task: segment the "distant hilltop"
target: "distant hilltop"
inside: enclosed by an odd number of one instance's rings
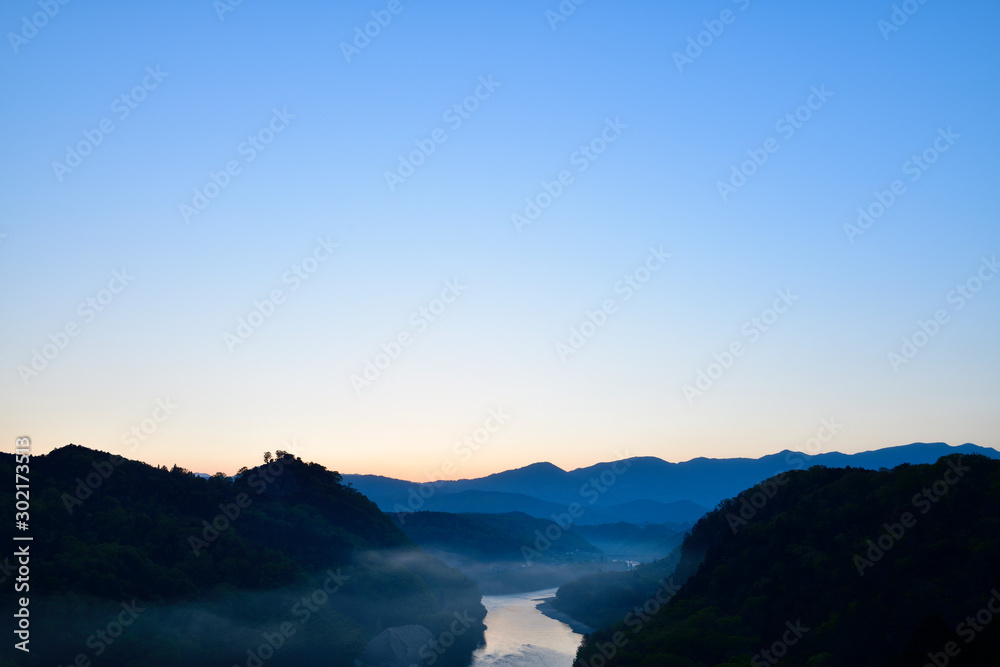
[[[968,444],[953,447],[943,443],[915,443],[853,454],[835,452],[812,455],[787,450],[757,458],[714,459],[701,457],[675,464],[655,457],[634,457],[567,471],[546,461],[476,479],[419,483],[374,475],[346,474],[342,478],[389,512],[434,511],[496,513],[518,511],[544,519],[563,512],[576,503],[583,511],[574,523],[586,525],[624,521],[631,523],[688,523],[694,521],[718,503],[778,473],[817,466],[834,468],[851,467],[875,470],[906,464],[932,463],[949,454],[977,454],[1000,460],[1000,450]]]

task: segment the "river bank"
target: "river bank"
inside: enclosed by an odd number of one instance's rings
[[[554,595],[550,597],[540,599],[536,607],[540,613],[550,618],[561,622],[567,625],[577,634],[588,634],[593,633],[595,629],[584,623],[553,607],[551,602],[555,597]]]

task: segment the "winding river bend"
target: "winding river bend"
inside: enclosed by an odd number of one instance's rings
[[[540,599],[554,596],[556,588],[531,592],[505,595],[483,596],[483,603],[487,610],[485,621],[487,628],[485,635],[486,645],[474,653],[470,667],[570,667],[582,637],[563,622],[545,616],[536,607]]]

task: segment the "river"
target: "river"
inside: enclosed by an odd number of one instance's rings
[[[554,596],[556,588],[532,592],[506,595],[483,596],[483,603],[488,611],[484,621],[487,627],[485,634],[486,645],[474,652],[471,667],[571,667],[582,637],[563,622],[545,616],[535,607],[540,599]]]

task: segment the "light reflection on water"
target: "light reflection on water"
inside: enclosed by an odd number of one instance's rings
[[[486,645],[474,653],[471,667],[570,667],[583,636],[575,633],[566,624],[543,615],[536,608],[539,599],[554,596],[556,588],[533,592],[508,595],[484,596],[483,603],[488,612],[485,621],[487,628],[485,635]]]

